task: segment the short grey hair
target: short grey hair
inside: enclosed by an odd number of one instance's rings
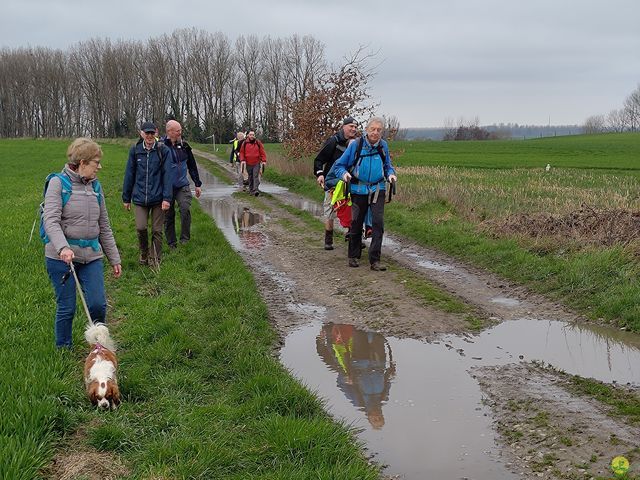
[[[367,121],[366,128],[367,129],[374,123],[379,123],[382,127],[384,130],[385,126],[385,121],[383,118],[376,116],[375,116],[371,118]]]

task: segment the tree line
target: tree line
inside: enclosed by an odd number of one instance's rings
[[[636,89],[627,96],[623,103],[622,108],[612,110],[607,114],[592,115],[585,120],[583,127],[584,134],[592,134],[608,132],[621,132],[630,131],[634,132],[640,130],[640,84]]]
[[[177,30],[146,41],[94,39],[78,43],[65,50],[44,47],[4,48],[0,51],[0,137],[73,137],[87,135],[96,138],[136,136],[141,120],[151,120],[161,125],[169,118],[178,119],[190,139],[203,142],[212,134],[218,142],[230,139],[238,128],[256,127],[266,141],[281,141],[291,126],[291,106],[303,101],[329,71],[323,44],[313,37],[293,35],[286,38],[239,36],[233,41],[220,32],[212,33],[194,28]]]

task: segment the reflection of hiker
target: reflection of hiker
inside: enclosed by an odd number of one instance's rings
[[[384,337],[379,333],[357,330],[352,325],[336,324],[324,324],[316,340],[316,346],[318,354],[326,365],[338,374],[337,385],[354,406],[364,411],[368,420],[374,429],[380,429],[385,423],[381,405],[388,400],[391,382],[395,374],[395,365],[392,358],[391,351]]]
[[[255,130],[250,130],[247,135],[239,150],[241,166],[245,165],[249,179],[249,193],[256,196],[260,193],[258,188],[260,183],[260,176],[263,172],[267,159],[263,144],[255,138]]]
[[[383,222],[386,187],[385,182],[387,178],[393,183],[397,180],[396,173],[391,163],[387,143],[381,138],[385,120],[374,116],[367,124],[365,135],[357,141],[351,143],[345,152],[335,163],[334,170],[336,176],[346,182],[351,182],[352,220],[349,237],[349,248],[348,255],[350,267],[359,267],[358,260],[361,248],[361,233],[367,209],[371,208],[372,216],[372,237],[369,252],[370,269],[378,271],[387,269],[380,264],[380,258],[384,226]]]
[[[347,147],[349,141],[356,136],[358,124],[353,117],[348,116],[343,120],[341,129],[326,140],[314,161],[314,172],[317,178],[317,184],[326,190],[323,205],[325,220],[325,231],[324,250],[333,250],[333,234],[335,213],[331,203],[333,191],[333,188],[325,185],[325,179],[330,169],[336,160],[343,154]]]

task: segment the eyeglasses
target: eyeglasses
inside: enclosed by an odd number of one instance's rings
[[[155,137],[155,131],[151,132],[144,132],[145,135],[154,135]]]

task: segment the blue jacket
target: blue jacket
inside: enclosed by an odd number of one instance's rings
[[[352,142],[344,153],[335,163],[333,168],[335,176],[340,180],[348,170],[352,176],[351,187],[351,193],[362,195],[366,195],[377,190],[385,191],[385,182],[389,175],[396,174],[391,162],[387,142],[381,139],[379,142],[385,155],[384,164],[377,148],[377,143],[374,147],[369,143],[365,135],[362,140],[359,139]],[[356,165],[356,152],[360,141],[364,142],[359,160]]]
[[[154,206],[159,204],[163,201],[171,202],[173,197],[173,191],[171,173],[171,153],[168,147],[161,143],[156,142],[150,151],[145,150],[144,141],[140,141],[130,149],[124,177],[122,199],[124,203],[133,203],[140,206]]]
[[[189,185],[189,181],[187,177],[187,170],[197,188],[203,184],[200,180],[196,162],[190,145],[184,140],[174,145],[169,138],[165,138],[164,143],[170,150],[172,163],[171,165],[173,184],[173,188],[178,189],[183,187]]]

